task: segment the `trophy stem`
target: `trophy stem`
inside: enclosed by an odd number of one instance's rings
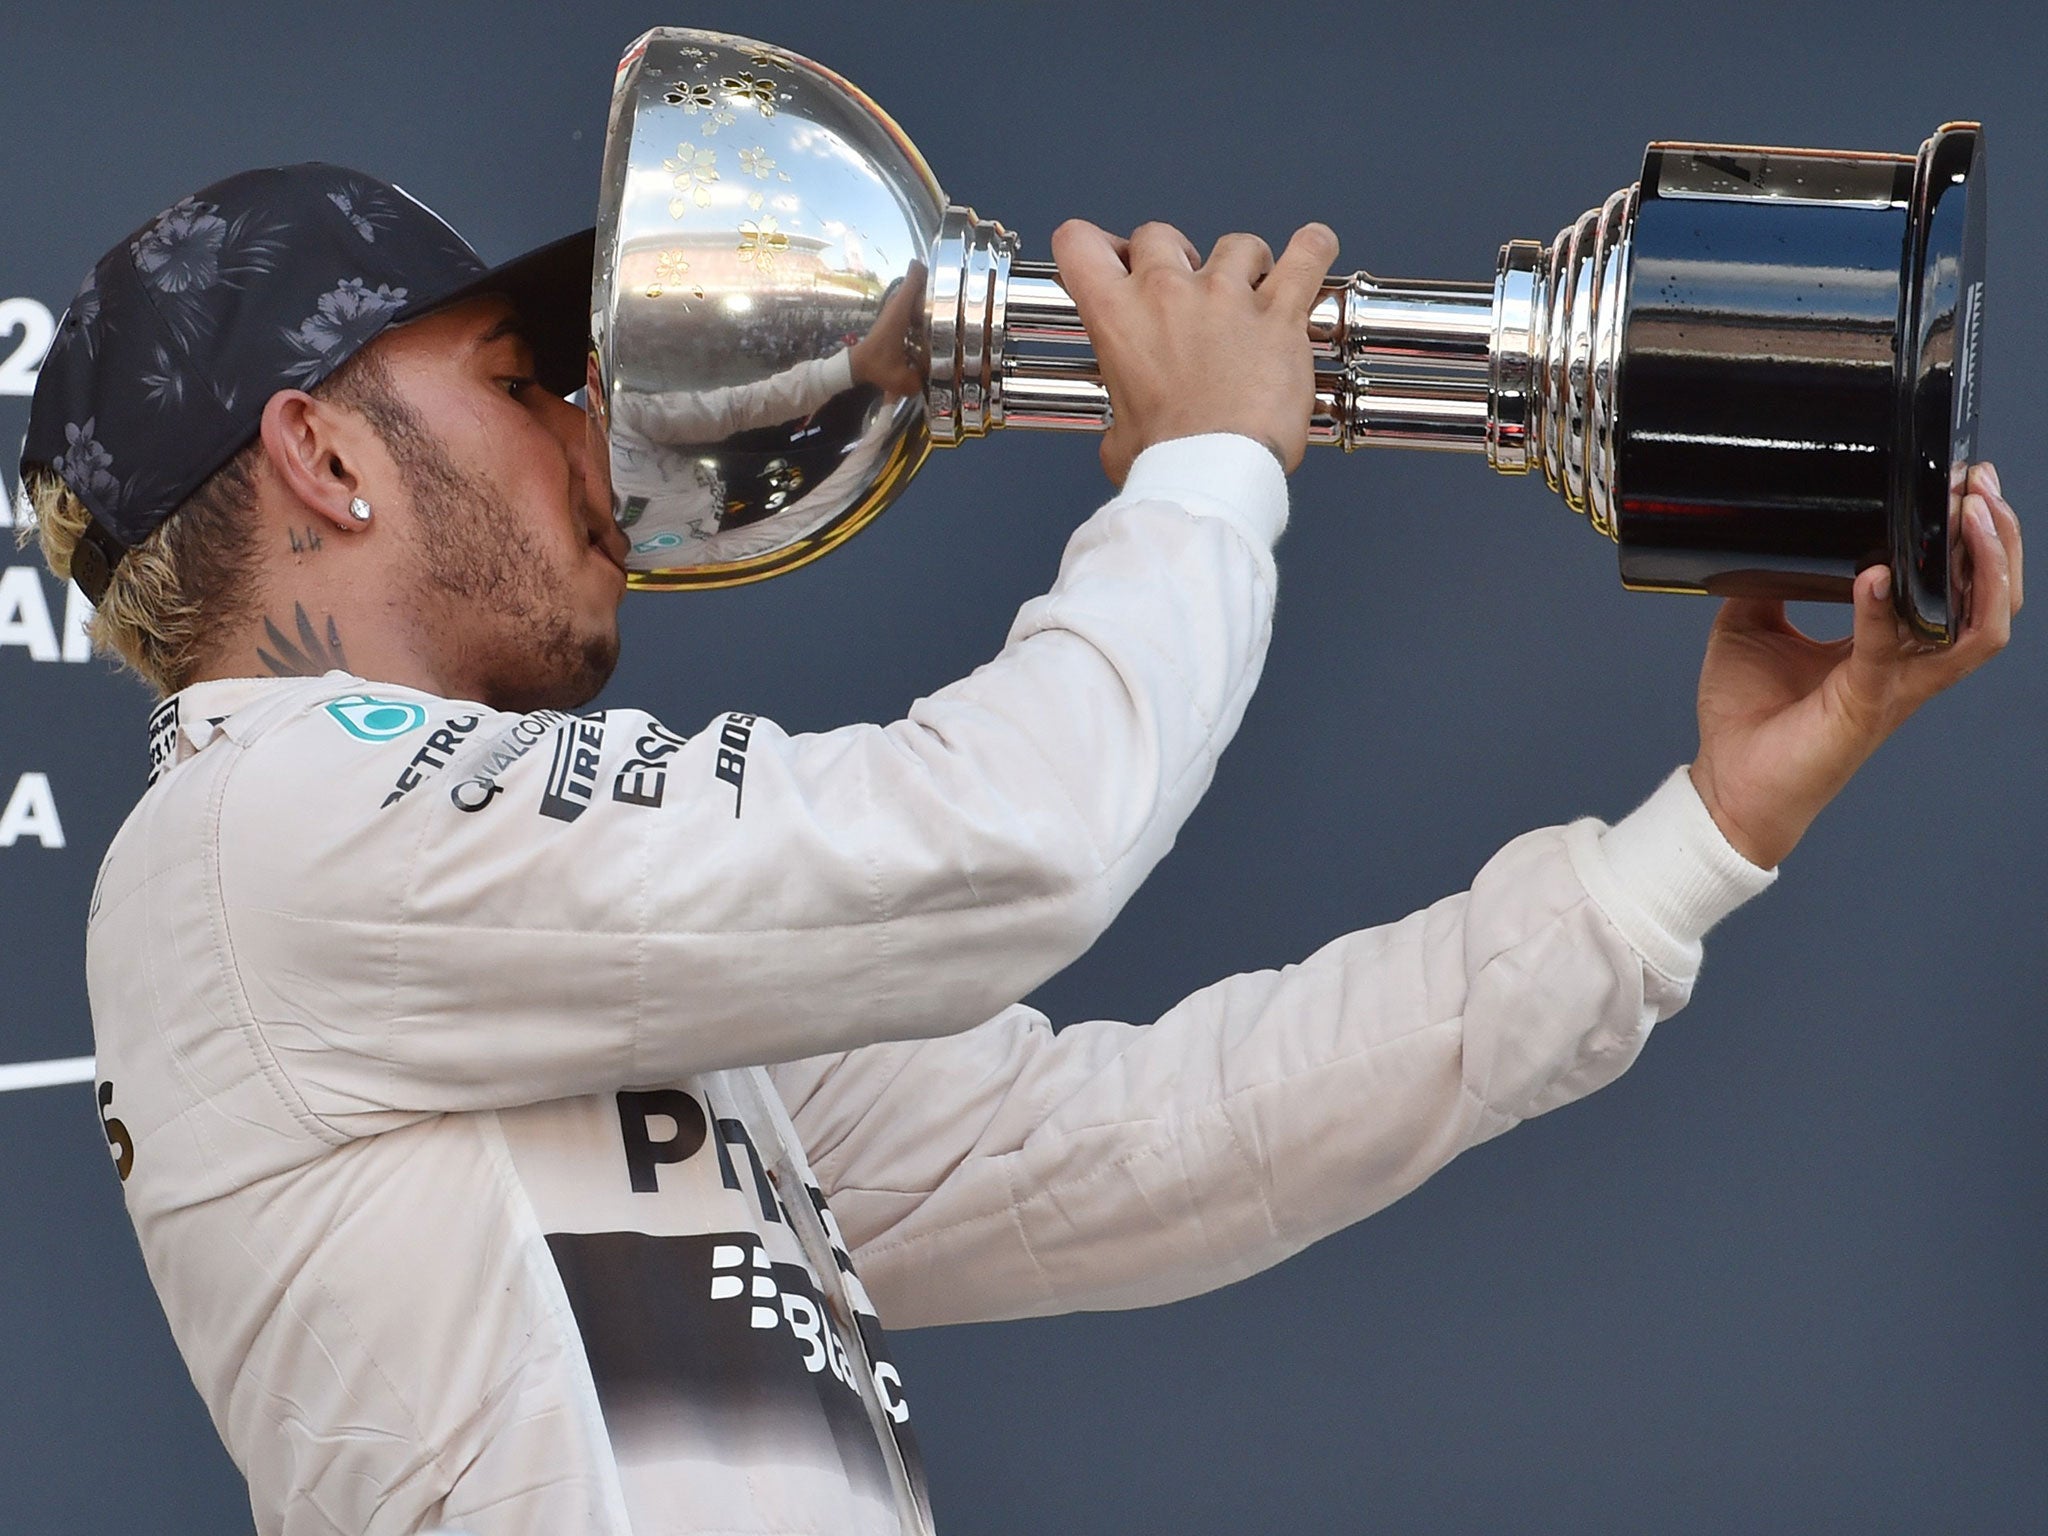
[[[1349,448],[1383,446],[1483,453],[1487,447],[1487,373],[1493,329],[1493,288],[1486,284],[1388,280],[1360,273],[1327,283],[1309,318],[1310,340],[1318,364],[1318,403],[1310,441]],[[1109,421],[1108,405],[1078,311],[1050,263],[1010,262],[1004,306],[1005,330],[999,410],[991,412],[991,424],[1054,430],[1102,430]],[[1027,346],[1066,348],[1064,355],[1044,356],[1021,350]]]
[[[1486,453],[1489,412],[1488,387],[1484,374],[1468,379],[1371,375],[1354,371],[1342,375],[1346,398],[1341,435],[1322,439],[1312,434],[1311,441],[1330,441],[1346,448],[1383,447],[1476,454]]]
[[[1456,374],[1487,369],[1493,330],[1493,287],[1486,283],[1381,278],[1364,271],[1327,283],[1309,316],[1310,339],[1319,356],[1338,357],[1346,366],[1379,367],[1447,368]]]
[[[1493,331],[1494,288],[1491,284],[1384,279],[1364,272],[1327,282],[1307,321],[1316,359],[1335,360],[1347,366],[1377,362],[1464,364],[1483,372],[1488,365]],[[1087,347],[1087,333],[1053,263],[1010,262],[1006,302],[1008,342]]]
[[[1057,268],[1051,263],[1013,262],[1010,269],[1008,300],[1008,337],[1012,342],[1088,346],[1088,338],[1073,301],[1058,277]]]
[[[1612,389],[1632,188],[1589,213],[1550,244],[1509,242],[1492,283],[1381,278],[1364,271],[1327,282],[1307,321],[1318,370],[1310,442],[1345,448],[1388,447],[1482,454],[1502,473],[1523,473],[1539,466],[1571,506],[1611,534]],[[1016,236],[956,205],[945,211],[931,284],[927,417],[935,443],[952,444],[1002,428],[1101,432],[1112,421],[1109,400],[1077,309],[1051,264],[1016,261]]]

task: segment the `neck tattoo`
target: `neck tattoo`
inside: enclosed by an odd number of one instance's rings
[[[331,670],[349,670],[336,623],[331,615],[326,618],[324,634],[317,630],[302,604],[294,603],[297,637],[296,644],[281,631],[272,619],[266,616],[264,627],[271,649],[257,648],[258,658],[275,676],[317,676]]]

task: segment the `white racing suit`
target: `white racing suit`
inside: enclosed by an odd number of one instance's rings
[[[1053,592],[1024,606],[1000,657],[889,724],[794,737],[742,712],[684,738],[640,712],[517,716],[346,676],[203,683],[165,703],[152,730],[153,783],[111,846],[94,896],[87,955],[104,1115],[150,1274],[265,1536],[395,1536],[441,1525],[483,1536],[842,1536],[900,1530],[877,1422],[916,1472],[910,1408],[881,1327],[1149,1305],[1245,1277],[1400,1196],[1465,1148],[1612,1080],[1689,992],[1707,927],[1770,879],[1727,848],[1682,773],[1613,829],[1588,820],[1514,841],[1461,893],[1399,923],[1340,937],[1297,966],[1217,982],[1146,1027],[1084,1022],[1058,1033],[1017,999],[1086,949],[1173,841],[1254,688],[1268,636],[1285,485],[1264,449],[1215,437],[1151,449],[1119,495],[1074,535]],[[871,1378],[831,1333],[830,1294],[794,1236],[780,1158],[817,1189],[871,1356]]]

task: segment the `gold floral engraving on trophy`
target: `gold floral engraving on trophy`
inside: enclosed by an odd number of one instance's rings
[[[684,276],[691,270],[691,265],[681,248],[671,248],[657,253],[653,281],[643,290],[649,299],[660,299],[670,288],[682,288]],[[706,297],[702,287],[691,283],[687,290],[692,298],[701,300]]]
[[[677,82],[664,92],[663,100],[670,105],[683,107],[687,115],[694,117],[701,112],[709,114],[702,131],[707,136],[715,134],[719,128],[735,122],[735,116],[730,107],[713,94],[711,87],[701,82]]]
[[[680,218],[690,202],[701,208],[710,206],[712,199],[708,186],[721,180],[715,164],[715,149],[701,149],[686,141],[679,144],[675,157],[663,161],[664,168],[672,172],[674,194],[668,209],[672,218]]]
[[[770,216],[757,223],[750,219],[739,224],[740,242],[737,248],[738,259],[765,272],[776,258],[789,248],[789,236],[780,230],[776,219]]]
[[[763,148],[756,146],[739,150],[738,158],[741,171],[759,180],[765,181],[775,169],[776,163]],[[761,210],[767,200],[760,190],[750,190],[745,198],[749,208],[757,212]]]
[[[774,68],[786,72],[794,72],[795,66],[787,56],[769,48],[756,46],[746,50],[746,58],[758,68]]]
[[[719,87],[734,102],[755,107],[763,118],[774,117],[778,100],[785,99],[773,80],[756,78],[752,73],[743,72],[735,76],[730,74],[718,80]]]

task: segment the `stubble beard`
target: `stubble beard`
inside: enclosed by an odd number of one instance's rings
[[[435,644],[454,664],[450,671],[470,681],[477,700],[497,708],[520,711],[579,708],[597,695],[616,668],[619,649],[616,629],[579,634],[575,615],[543,545],[486,476],[461,469],[436,439],[407,433],[410,441],[392,447],[412,486],[418,533],[419,615],[433,627]]]

